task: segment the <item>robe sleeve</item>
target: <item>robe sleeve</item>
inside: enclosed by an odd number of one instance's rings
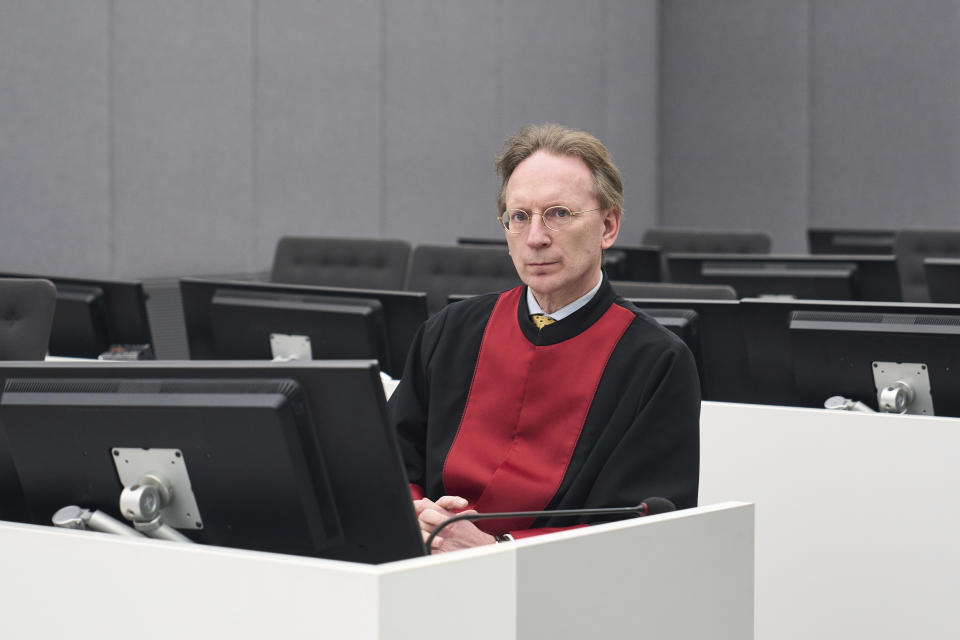
[[[696,366],[691,353],[682,343],[676,343],[647,362],[638,362],[632,373],[615,369],[608,373],[626,378],[624,392],[636,394],[637,402],[631,405],[632,416],[615,416],[608,427],[622,426],[604,432],[591,453],[597,458],[598,470],[590,488],[572,500],[571,507],[596,508],[633,506],[651,497],[662,497],[671,501],[679,509],[695,507],[697,503],[699,480],[699,435],[700,392]],[[516,537],[541,533],[556,527],[570,528],[570,519],[544,518],[535,523],[537,529],[510,533]],[[584,517],[578,523],[589,524],[610,520],[603,517]],[[569,505],[559,504],[555,508],[565,508]]]
[[[440,312],[421,326],[411,345],[400,382],[388,401],[388,415],[391,423],[395,426],[400,450],[414,499],[424,497],[427,484],[425,467],[429,395],[429,380],[428,365],[442,330],[445,314]]]
[[[638,377],[636,384],[642,384],[645,388],[636,390],[640,400],[618,443],[614,446],[587,497],[584,506],[624,506],[638,504],[649,497],[663,497],[673,502],[678,509],[696,507],[698,499],[700,435],[699,427],[700,399],[699,381],[693,356],[684,344],[677,342],[649,364],[655,375],[644,380]]]

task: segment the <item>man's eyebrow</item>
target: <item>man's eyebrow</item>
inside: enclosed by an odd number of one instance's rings
[[[562,206],[570,208],[569,198],[565,198],[560,196],[553,196],[544,200],[543,208],[545,209],[554,206]],[[509,202],[505,200],[505,205],[507,209],[517,208],[522,209],[528,208],[527,206],[517,205],[511,206]],[[524,200],[518,199],[522,203],[527,204]]]
[[[545,205],[541,207],[533,206],[535,207],[523,206],[507,206],[505,210],[523,210],[528,212],[533,211],[541,212],[554,207],[558,207],[558,206],[573,210],[570,206],[561,202],[553,202],[553,203]]]

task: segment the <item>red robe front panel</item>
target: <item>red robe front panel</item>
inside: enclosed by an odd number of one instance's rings
[[[467,498],[471,507],[483,512],[542,509],[547,506],[563,479],[609,357],[635,316],[628,310],[614,304],[587,330],[565,341],[547,345],[533,345],[519,329],[516,309],[524,288],[518,287],[501,295],[486,327],[463,416],[443,468],[443,482],[449,493]],[[490,523],[490,529],[527,529],[534,519],[524,519]]]

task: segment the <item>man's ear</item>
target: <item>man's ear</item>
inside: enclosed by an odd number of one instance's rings
[[[617,208],[611,208],[601,212],[603,225],[602,240],[601,245],[603,249],[607,249],[613,245],[619,234],[621,218],[621,211]]]

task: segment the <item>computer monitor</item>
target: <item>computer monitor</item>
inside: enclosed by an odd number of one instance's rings
[[[620,253],[622,257],[616,270],[607,269],[608,277],[613,280],[621,280],[643,282],[659,282],[662,278],[662,256],[659,247],[649,246],[629,246],[615,245],[604,252],[608,258]]]
[[[895,255],[767,255],[745,254],[697,254],[675,253],[667,255],[667,269],[669,282],[717,283],[716,273],[725,269],[742,268],[748,263],[752,265],[767,265],[766,267],[756,266],[756,269],[768,268],[773,271],[796,274],[816,270],[834,271],[846,269],[850,264],[855,266],[853,290],[853,297],[847,299],[901,302],[901,289]],[[741,292],[741,286],[733,285],[743,298],[755,295],[753,286]],[[809,297],[800,289],[800,294],[793,297]],[[705,267],[712,275],[703,276]],[[835,296],[815,299],[839,299]],[[823,276],[822,281],[830,277]]]
[[[693,309],[675,308],[648,307],[643,309],[644,313],[651,317],[678,337],[687,345],[694,357],[700,379],[701,393],[705,386],[704,367],[703,368],[699,315]]]
[[[185,463],[203,528],[180,528],[181,532],[202,542],[376,564],[422,555],[424,551],[396,438],[387,421],[385,397],[374,361],[326,361],[281,363],[156,361],[107,363],[3,363],[0,367],[0,409],[1,457],[9,456],[14,462],[22,498],[21,504],[0,503],[4,518],[48,525],[54,509],[74,503],[119,517],[120,458],[148,447],[164,460]],[[9,501],[11,479],[3,477],[1,499]]]
[[[701,395],[704,400],[732,402],[746,402],[753,395],[744,336],[739,313],[739,303],[735,300],[638,299],[630,298],[630,302],[668,327],[671,320],[663,316],[664,310],[683,311],[695,314],[697,321],[687,323],[697,328],[689,337],[679,334],[691,348],[697,362],[701,383]]]
[[[805,299],[831,299],[848,300],[856,298],[855,283],[856,266],[850,263],[834,263],[814,265],[769,262],[705,261],[701,263],[699,278],[700,283],[732,286],[743,297],[771,296],[788,296]]]
[[[462,237],[457,237],[457,245],[463,245],[506,246],[507,242],[503,237],[497,238]]]
[[[0,415],[30,522],[44,522],[68,504],[99,510],[121,520],[120,498],[123,488],[147,483],[149,473],[158,486],[171,488],[172,500],[160,511],[165,525],[174,527],[195,541],[221,546],[316,556],[341,538],[338,518],[303,391],[296,381],[279,377],[260,380],[212,379],[136,379],[121,377],[92,380],[82,377],[48,378],[8,377],[0,401]],[[152,521],[153,510],[139,515],[145,523]]]
[[[95,358],[117,345],[152,345],[152,340],[146,307],[146,298],[141,281],[86,279],[58,276],[15,273],[0,273],[0,277],[44,278],[52,281],[57,290],[57,299],[49,344],[49,354],[57,356]]]
[[[662,259],[659,247],[649,246],[627,246],[615,245],[604,252],[604,267],[609,278],[613,280],[624,280],[650,282],[659,282],[661,278],[661,263]],[[458,237],[457,245],[506,246],[507,242],[504,238],[494,239],[471,237]]]
[[[766,404],[822,407],[825,400],[832,395],[842,394],[842,390],[838,389],[820,398],[818,394],[802,394],[798,391],[795,371],[798,359],[807,355],[796,351],[791,326],[794,312],[820,312],[871,315],[894,315],[913,314],[960,317],[960,305],[922,304],[886,302],[785,300],[771,299],[745,299],[740,301],[740,313],[751,382],[751,393],[745,401]],[[870,332],[858,336],[853,333],[837,332],[838,336],[850,337],[855,343],[861,340],[876,341],[878,333]],[[836,341],[831,338],[831,346],[837,348]],[[882,360],[885,356],[878,352],[876,356]],[[847,353],[842,349],[837,349],[837,354]]]
[[[895,253],[894,246],[896,230],[860,229],[808,228],[807,233],[809,252],[816,255],[830,254],[851,255],[891,255]]]
[[[793,368],[797,399],[802,406],[823,406],[826,399],[838,395],[864,404],[876,410],[900,413],[960,417],[960,327],[960,316],[931,313],[897,313],[799,310],[791,312],[789,326],[793,356]]]
[[[418,292],[404,292],[191,278],[182,278],[180,284],[191,359],[271,358],[270,334],[309,336],[314,358],[338,358],[377,357],[384,371],[396,378],[400,377],[409,347],[419,327],[427,318],[426,294]],[[252,349],[262,349],[255,356]]]
[[[924,271],[931,302],[938,303],[960,303],[960,258],[949,258],[929,257],[924,259]]]
[[[225,286],[217,289],[203,308],[184,305],[188,339],[193,359],[223,359],[250,360],[279,358],[328,359],[372,358],[378,360],[384,369],[390,366],[382,307],[378,301],[371,299],[353,299],[310,294],[252,290],[248,288]]]

